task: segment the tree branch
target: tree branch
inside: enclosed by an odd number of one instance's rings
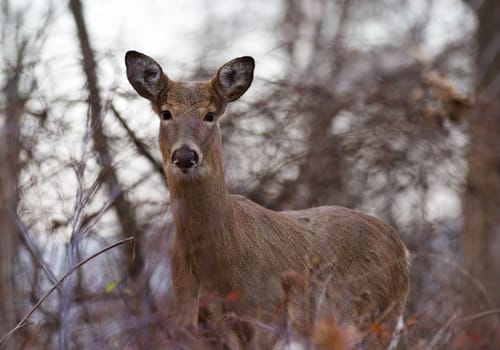
[[[4,345],[9,338],[18,330],[28,325],[28,320],[33,314],[37,309],[60,284],[69,276],[76,270],[91,260],[104,253],[116,247],[125,243],[134,242],[134,237],[129,237],[109,245],[88,257],[82,260],[62,276],[37,302],[23,318],[19,322],[16,326],[0,339],[0,348]]]
[[[127,123],[115,107],[114,105],[111,105],[111,110],[118,121],[122,126],[126,130],[127,134],[132,141],[136,147],[139,153],[147,159],[151,164],[153,168],[160,176],[164,182],[167,187],[166,178],[163,169],[162,163],[155,158],[148,149],[146,145],[140,140],[130,128]]]

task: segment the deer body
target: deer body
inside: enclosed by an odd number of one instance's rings
[[[243,197],[229,194],[224,177],[221,158],[221,145],[218,117],[223,114],[226,104],[239,98],[249,87],[253,77],[254,61],[248,57],[238,58],[222,66],[211,81],[204,83],[180,83],[169,80],[160,67],[151,57],[130,50],[126,55],[127,77],[138,93],[152,102],[153,109],[161,118],[159,141],[169,188],[175,228],[172,258],[172,275],[174,296],[178,305],[187,309],[200,294],[212,294],[221,298],[236,290],[242,297],[231,306],[231,311],[244,315],[257,305],[265,310],[272,310],[285,302],[286,292],[283,282],[283,274],[290,270],[307,276],[313,264],[317,265],[318,294],[323,291],[326,303],[334,309],[337,317],[358,324],[368,316],[386,322],[391,331],[402,312],[408,291],[407,250],[393,229],[374,218],[346,208],[329,206],[296,211],[280,212],[271,211]],[[303,296],[307,293],[307,286],[298,286],[301,296],[295,301],[306,309],[299,328],[308,333],[313,325],[317,303]]]

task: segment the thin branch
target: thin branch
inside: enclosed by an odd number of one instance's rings
[[[457,320],[457,322],[466,322],[479,319],[480,318],[490,316],[496,314],[500,314],[500,308],[495,309],[489,310],[488,310],[463,317]]]
[[[91,260],[104,253],[120,245],[134,241],[134,237],[130,237],[109,245],[100,250],[88,257],[82,260],[78,263],[61,277],[39,300],[21,320],[15,327],[0,339],[0,349],[12,335],[14,333],[18,330],[28,325],[28,320],[33,314],[37,309],[60,284],[69,276],[76,270]]]
[[[464,277],[471,282],[474,287],[479,291],[487,304],[489,308],[493,308],[493,302],[489,296],[483,284],[465,268],[459,264],[449,259],[438,254],[428,253],[416,253],[411,255],[413,255],[413,259],[417,259],[421,257],[428,258],[432,258],[453,267]]]
[[[455,323],[457,319],[457,312],[455,312],[433,337],[429,344],[429,348],[435,348],[440,341],[444,344],[447,337],[449,337],[449,333],[445,332],[452,327]]]
[[[16,212],[12,214],[12,215],[16,223],[19,232],[22,238],[23,239],[28,250],[35,260],[45,273],[51,283],[55,284],[57,280],[55,276],[47,264],[43,259],[26,227],[20,219]],[[62,293],[62,289],[58,288],[61,293]]]
[[[164,175],[163,167],[162,163],[157,160],[151,153],[148,149],[146,145],[140,140],[130,128],[127,123],[118,111],[114,105],[111,105],[111,110],[116,118],[120,124],[126,131],[129,137],[133,142],[137,149],[139,153],[147,159],[151,164],[155,170],[160,176],[166,185],[167,185],[165,176]]]

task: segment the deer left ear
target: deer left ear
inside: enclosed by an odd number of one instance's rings
[[[230,102],[236,100],[243,95],[250,86],[253,79],[253,73],[255,65],[254,59],[248,56],[244,56],[232,60],[220,67],[216,75],[212,80],[212,84],[219,94],[224,98],[225,102]]]

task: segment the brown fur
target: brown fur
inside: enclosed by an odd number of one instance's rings
[[[242,95],[251,83],[253,70],[253,60],[246,58],[236,59],[221,67],[212,81],[205,83],[181,83],[170,81],[156,62],[147,56],[129,51],[126,58],[128,78],[139,94],[151,100],[155,112],[170,110],[173,119],[161,122],[159,140],[169,187],[175,228],[172,259],[173,290],[177,305],[185,310],[192,309],[200,295],[214,295],[222,299],[236,290],[242,297],[230,305],[230,310],[241,316],[251,315],[257,305],[261,310],[271,311],[285,302],[287,292],[281,280],[287,271],[295,271],[307,281],[295,289],[295,328],[307,334],[313,329],[314,320],[326,313],[333,313],[336,319],[354,324],[362,330],[375,322],[385,326],[391,332],[404,307],[409,287],[408,278],[407,251],[394,229],[373,218],[346,208],[330,206],[297,211],[277,212],[266,209],[242,197],[229,194],[224,178],[220,150],[220,134],[218,121],[211,123],[202,120],[208,111],[221,116],[226,104]],[[180,143],[192,145],[200,154],[200,165],[185,174],[180,173],[170,161],[173,148]],[[324,293],[324,305],[317,305],[319,296]],[[194,309],[188,318],[192,320]]]

